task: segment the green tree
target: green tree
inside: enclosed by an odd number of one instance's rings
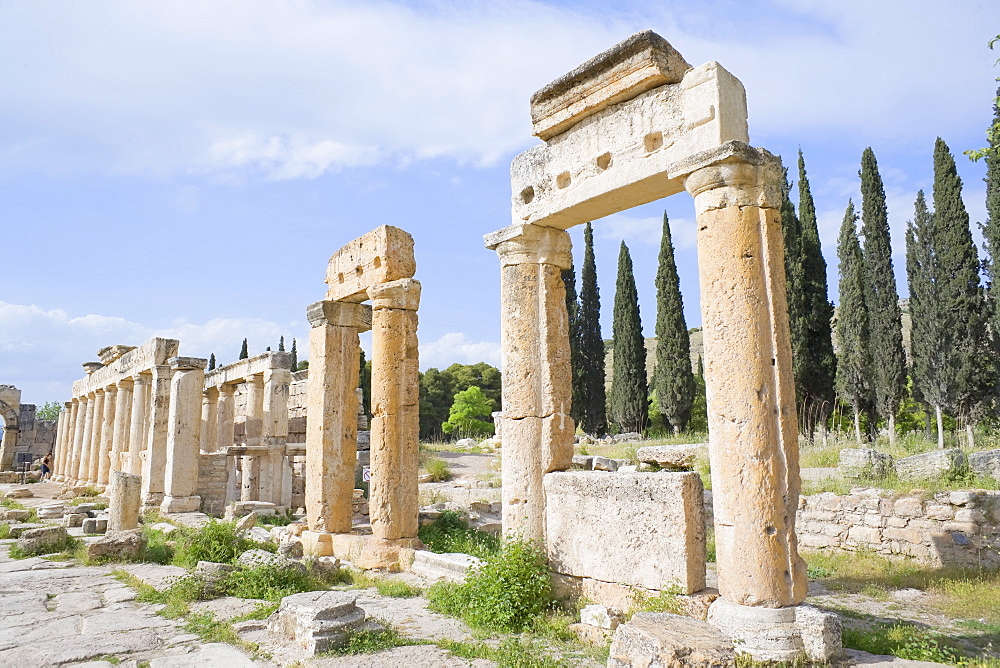
[[[214,353],[211,353],[210,356],[208,363],[208,370],[210,371],[215,369],[217,364],[216,359]]]
[[[961,195],[962,185],[953,157],[947,145],[940,137],[936,139],[934,153],[934,181],[933,192],[934,206],[936,283],[942,303],[942,313],[947,314],[947,332],[945,368],[949,371],[949,404],[953,411],[964,417],[970,448],[974,445],[974,424],[985,412],[987,397],[984,363],[987,358],[985,340],[986,327],[979,277],[979,257],[970,232],[970,220]]]
[[[372,368],[371,361],[366,361],[365,353],[363,349],[359,349],[360,360],[359,367],[359,386],[362,390],[362,403],[365,414],[370,417],[372,415],[371,410],[371,398]]]
[[[299,367],[296,341],[293,337],[290,353],[291,359],[291,367],[290,367],[293,372],[297,371]]]
[[[866,275],[864,262],[856,230],[857,217],[853,204],[850,200],[842,223],[838,241],[839,274],[839,304],[836,321],[836,330],[839,347],[839,355],[836,374],[837,391],[853,409],[855,433],[858,441],[863,442],[861,428],[861,414],[868,409],[871,399],[870,379],[872,372],[869,346],[870,340],[869,324],[866,300]]]
[[[648,406],[644,341],[642,332],[637,292],[630,253],[623,240],[620,249],[613,315],[613,343],[614,349],[612,387],[609,401],[610,421],[622,432],[644,432],[648,417]]]
[[[695,381],[691,366],[690,351],[690,338],[685,321],[682,298],[667,214],[664,212],[662,233],[658,267],[655,283],[657,295],[656,339],[656,366],[654,376],[654,384],[658,407],[667,427],[677,433],[686,428],[690,419],[695,393]]]
[[[574,405],[579,416],[579,426],[586,433],[599,437],[605,435],[608,429],[606,407],[605,374],[605,352],[600,323],[600,299],[593,245],[593,235],[591,223],[587,223],[584,232],[584,260],[581,272],[580,305],[578,315],[579,330],[578,335],[579,367],[574,368],[574,384],[579,396],[574,395]]]
[[[914,218],[909,222],[906,233],[906,250],[911,322],[911,373],[914,385],[915,394],[935,409],[939,448],[944,448],[944,436],[942,420],[942,409],[948,397],[946,378],[945,360],[947,319],[937,289],[937,268],[934,261],[937,244],[934,221],[921,190],[916,197]]]
[[[990,140],[988,151],[985,156],[986,168],[986,222],[982,227],[985,256],[983,268],[986,296],[985,314],[988,322],[988,356],[993,362],[988,369],[990,381],[994,388],[1000,387],[1000,365],[995,360],[1000,359],[1000,279],[1000,270],[996,267],[1000,259],[1000,90],[999,88],[993,105],[994,117],[992,128],[996,129]]]
[[[455,394],[453,402],[450,408],[448,420],[441,424],[442,430],[447,434],[455,433],[460,436],[491,436],[494,432],[494,425],[489,419],[495,405],[494,401],[486,396],[478,386],[473,385],[462,391]]]
[[[824,427],[835,398],[836,359],[832,342],[832,322],[834,309],[828,297],[827,266],[822,252],[815,206],[806,172],[803,154],[800,149],[798,156],[799,236],[797,247],[798,279],[797,320],[798,341],[793,336],[793,368],[799,402],[802,407],[803,425],[810,440],[813,439],[817,424]]]
[[[57,401],[50,401],[35,410],[35,418],[43,420],[58,420],[60,414],[62,410],[62,405]]]
[[[901,317],[891,255],[891,245],[884,189],[874,153],[870,147],[864,150],[859,174],[861,178],[863,253],[866,275],[866,304],[868,311],[870,334],[871,374],[873,383],[876,414],[887,419],[890,445],[895,445],[895,416],[905,392],[905,359],[902,344]]]
[[[434,368],[429,368],[420,375],[420,389],[419,393],[420,403],[419,415],[420,429],[420,439],[426,441],[439,440],[442,436],[441,425],[448,419],[449,411],[455,393],[453,380],[450,373]]]
[[[576,289],[575,269],[573,265],[561,273],[566,293],[566,304],[568,319],[568,332],[572,380],[571,391],[571,416],[578,425],[581,420],[581,406],[583,399],[581,394],[582,362],[580,347],[579,301]]]
[[[284,352],[285,350],[284,338],[282,335],[279,340],[278,351],[280,352]]]
[[[248,352],[248,342],[246,338],[244,338],[242,343],[241,350],[239,355],[239,359],[246,359],[249,357]]]

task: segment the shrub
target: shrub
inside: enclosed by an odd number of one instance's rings
[[[433,552],[438,553],[459,552],[472,555],[481,558],[485,558],[499,554],[500,548],[500,539],[495,535],[471,529],[463,517],[457,512],[445,510],[440,517],[434,524],[420,528],[418,533],[419,539]]]
[[[473,570],[462,584],[439,583],[431,587],[429,594],[431,608],[461,618],[471,626],[488,631],[519,632],[531,625],[533,619],[551,605],[552,596],[548,567],[543,553],[535,544],[521,540],[513,540],[504,543],[499,554],[487,557],[484,563]]]
[[[296,569],[270,564],[263,564],[250,568],[241,568],[229,574],[225,580],[224,589],[228,595],[244,598],[261,599],[269,601],[280,601],[283,597],[302,592],[326,588],[321,582]]]
[[[453,475],[447,463],[442,459],[435,457],[429,459],[425,465],[427,472],[431,477],[433,482],[444,482],[452,479]]]
[[[183,534],[176,547],[173,564],[187,568],[193,568],[199,560],[221,563],[232,563],[245,551],[256,548],[267,548],[264,546],[239,536],[234,523],[217,521],[213,519],[195,531]]]

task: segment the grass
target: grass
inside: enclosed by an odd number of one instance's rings
[[[383,626],[383,630],[360,630],[349,633],[345,643],[340,647],[319,654],[316,656],[338,656],[368,654],[379,652],[402,646],[422,644],[428,644],[428,642],[406,638],[393,627],[383,620],[376,620]]]
[[[4,539],[8,539],[10,537],[11,525],[6,523],[0,525],[0,540]]]
[[[71,536],[66,536],[63,540],[58,543],[45,546],[35,550],[24,550],[18,544],[11,545],[8,553],[11,558],[16,559],[22,559],[37,556],[68,552],[75,553],[83,545],[83,541]]]
[[[399,579],[381,579],[376,582],[376,588],[379,594],[383,596],[397,598],[410,598],[418,596],[422,593],[421,589]]]
[[[268,526],[286,526],[296,521],[295,517],[290,512],[286,511],[284,514],[266,515],[258,515],[256,521],[257,525]]]
[[[172,562],[176,565],[191,569],[200,561],[207,561],[219,563],[233,563],[245,551],[256,548],[269,549],[267,544],[259,544],[243,537],[237,532],[235,523],[218,521],[213,519],[195,531],[182,531],[177,539],[177,544]],[[270,551],[274,551],[274,546],[270,546]]]
[[[432,457],[427,459],[424,465],[426,472],[430,475],[433,482],[445,482],[451,480],[453,475],[447,462],[440,458],[436,457]]]
[[[941,635],[908,623],[877,623],[868,629],[843,628],[843,643],[846,648],[856,649],[879,655],[891,655],[899,658],[917,661],[929,661],[953,665],[960,665],[960,655],[953,646]]]
[[[482,558],[488,558],[497,554],[500,550],[500,540],[497,536],[476,530],[469,527],[465,519],[457,512],[445,510],[434,524],[419,528],[418,536],[432,552],[438,553],[459,552]]]
[[[629,618],[637,612],[665,612],[680,615],[686,614],[677,597],[680,593],[680,589],[672,587],[662,591],[656,597],[650,597],[647,593],[639,591],[634,592],[632,597],[633,599],[632,607],[627,614]]]

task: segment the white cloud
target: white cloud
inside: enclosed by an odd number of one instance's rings
[[[455,332],[445,334],[436,341],[425,343],[419,346],[420,366],[422,370],[433,367],[444,368],[454,363],[472,364],[483,362],[499,367],[501,363],[501,357],[500,346],[498,342],[477,342],[467,341],[465,333]]]
[[[619,241],[624,240],[628,244],[641,244],[659,248],[661,241],[663,225],[662,216],[637,217],[620,212],[594,222],[593,227],[597,237]],[[696,226],[694,220],[685,218],[671,218],[669,221],[672,240],[675,250],[696,248]]]

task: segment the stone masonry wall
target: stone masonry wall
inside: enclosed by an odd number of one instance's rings
[[[951,565],[984,566],[1000,566],[1000,491],[981,490],[942,492],[930,495],[918,490],[902,496],[891,497],[875,489],[858,489],[843,497],[830,492],[800,497],[796,526],[800,547],[807,549],[826,549],[846,551],[869,549],[888,556],[905,555],[935,566]]]
[[[54,449],[58,421],[37,419],[35,415],[36,411],[36,406],[32,404],[21,404],[19,408],[19,430],[17,444],[15,450],[16,454],[30,453],[33,460],[40,459]]]
[[[201,511],[213,516],[221,517],[225,510],[226,491],[228,479],[227,458],[224,452],[218,453],[200,454],[198,488],[197,494],[201,497]]]

